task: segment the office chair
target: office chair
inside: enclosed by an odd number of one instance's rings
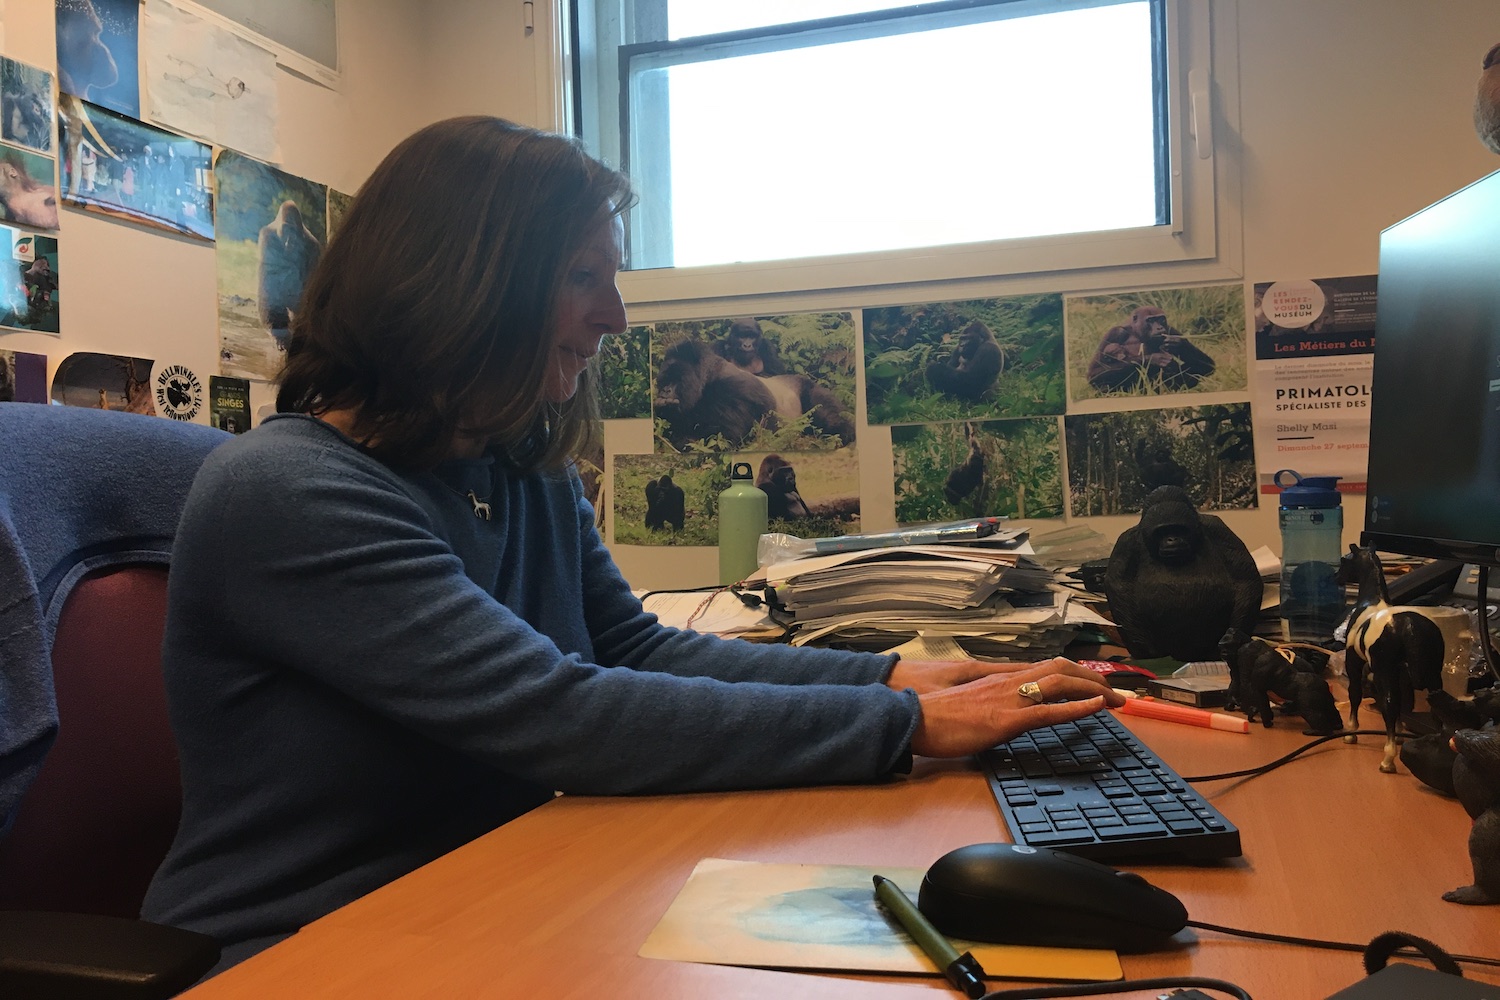
[[[0,880],[0,995],[78,1000],[153,1000],[170,996],[198,980],[219,958],[218,943],[206,936],[138,920],[141,898],[175,831],[181,802],[177,756],[167,718],[160,654],[166,607],[167,557],[188,487],[205,454],[229,435],[160,418],[27,404],[0,404]]]

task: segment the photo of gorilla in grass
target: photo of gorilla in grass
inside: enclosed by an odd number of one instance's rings
[[[1248,382],[1243,288],[1238,284],[1191,288],[1143,290],[1105,295],[1068,297],[1066,304],[1069,392],[1073,400],[1120,396],[1151,396],[1177,393],[1243,390]]]
[[[1064,407],[1062,296],[1049,294],[863,310],[868,419],[871,424],[894,424],[1062,414]]]
[[[1062,517],[1064,510],[1064,484],[1062,472],[1062,442],[1056,417],[1014,420],[897,426],[891,429],[895,468],[895,508],[897,521],[903,525],[993,515],[1025,519]]]
[[[745,451],[768,452],[829,450],[854,444],[855,352],[852,316],[847,312],[761,317],[743,317],[655,324],[651,342],[656,449],[659,453]]]

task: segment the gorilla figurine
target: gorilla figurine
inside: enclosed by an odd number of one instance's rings
[[[1131,656],[1144,659],[1166,656],[1183,661],[1214,660],[1220,656],[1219,642],[1231,628],[1251,635],[1259,615],[1264,584],[1246,545],[1216,516],[1199,514],[1185,491],[1177,486],[1160,486],[1147,496],[1139,524],[1122,533],[1113,548],[1103,581],[1110,613]]]
[[[1500,729],[1460,730],[1452,738],[1451,745],[1456,754],[1453,778],[1458,799],[1473,820],[1468,845],[1474,880],[1472,884],[1443,893],[1443,900],[1470,905],[1492,905],[1500,902]]]

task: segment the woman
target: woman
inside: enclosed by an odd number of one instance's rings
[[[1078,717],[1121,699],[1081,667],[1063,662],[1013,668],[973,663],[896,662],[890,656],[743,644],[661,628],[631,595],[600,540],[568,459],[587,442],[595,410],[589,358],[627,323],[615,282],[628,184],[569,140],[488,117],[440,121],[406,140],[372,173],[310,279],[291,332],[275,417],[215,451],[196,478],[174,548],[164,660],[185,785],[179,835],[148,893],[143,916],[220,937],[226,967],[359,896],[564,792],[626,794],[877,780],[907,768],[911,753],[963,756],[1035,726]]]

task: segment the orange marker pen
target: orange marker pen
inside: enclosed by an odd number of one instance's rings
[[[1127,714],[1230,732],[1249,734],[1249,724],[1247,719],[1224,713],[1215,712],[1149,698],[1130,698],[1117,710]]]

